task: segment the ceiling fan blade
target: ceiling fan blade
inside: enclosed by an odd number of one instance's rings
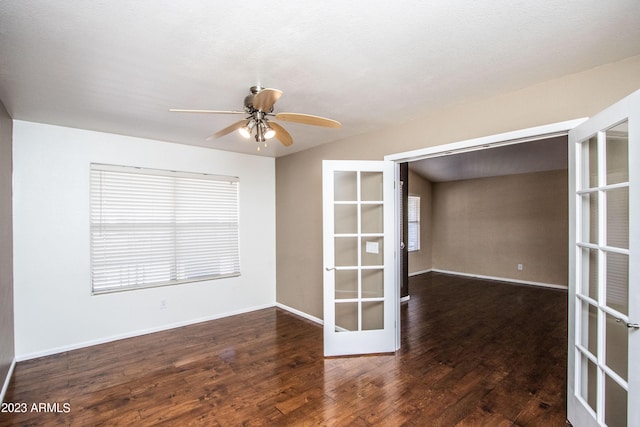
[[[284,146],[289,146],[293,144],[293,139],[289,133],[285,128],[278,124],[274,122],[270,122],[269,125],[276,133],[275,136]]]
[[[248,120],[244,119],[239,121],[238,121],[227,127],[222,129],[210,136],[205,139],[209,140],[219,138],[232,132],[246,125]]]
[[[175,112],[196,113],[219,114],[248,114],[244,111],[239,111],[217,110],[208,110],[188,109],[169,109],[170,112]]]
[[[282,95],[282,91],[277,89],[265,88],[256,94],[253,99],[253,107],[258,110],[265,112],[271,112],[275,103]]]
[[[296,113],[279,113],[275,115],[275,119],[290,122],[292,122],[310,125],[327,127],[332,128],[339,128],[343,125],[341,123],[335,120],[330,119],[312,115]]]

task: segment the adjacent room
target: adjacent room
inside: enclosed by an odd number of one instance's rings
[[[513,425],[640,426],[633,410],[640,371],[631,363],[638,350],[638,268],[633,210],[640,206],[636,181],[640,76],[640,3],[634,0],[564,2],[367,2],[208,2],[108,1],[59,2],[25,0],[0,3],[0,425]],[[408,162],[407,237],[400,240],[398,164]],[[406,244],[408,268],[400,267],[401,240]],[[459,150],[484,137],[494,142]],[[324,185],[342,174],[354,180]],[[338,214],[350,228],[335,226]],[[350,321],[335,323],[342,312]]]
[[[409,245],[409,274],[434,270],[440,272],[486,278],[554,288],[566,289],[568,276],[568,214],[567,137],[557,137],[458,154],[439,156],[409,163],[409,198],[419,205],[419,232],[415,243]]]

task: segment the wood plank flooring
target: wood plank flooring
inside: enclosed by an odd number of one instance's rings
[[[321,326],[279,309],[272,308],[18,363],[4,401],[28,405],[25,413],[0,413],[0,426],[57,425],[85,426],[92,425],[142,426],[151,425],[259,426],[263,425],[294,426],[400,426],[565,426],[567,294],[560,291],[430,273],[410,278],[411,300],[402,305],[402,348],[396,354],[324,359]],[[34,402],[41,412],[32,410]]]

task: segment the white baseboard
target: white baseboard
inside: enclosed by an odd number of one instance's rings
[[[14,357],[8,371],[1,391],[0,392],[0,403],[4,402],[4,398],[12,377],[16,363],[16,358]]]
[[[543,287],[563,290],[567,290],[569,288],[564,285],[553,284],[540,282],[520,280],[516,279],[481,275],[452,271],[437,269],[432,269],[431,271],[439,273],[455,275],[474,278],[491,280],[496,281],[513,283],[532,286]]]
[[[323,320],[314,316],[313,316],[301,311],[280,303],[276,303],[275,306],[291,313],[309,320],[314,322],[320,325],[324,325],[324,324]]]
[[[408,296],[402,297],[400,298],[400,302],[402,303],[410,300],[410,295],[406,295]]]
[[[425,270],[417,271],[409,273],[409,277],[410,277],[422,274],[428,273],[435,270],[431,269],[427,269]]]
[[[193,319],[185,321],[168,324],[157,327],[134,331],[107,337],[72,344],[36,352],[18,355],[14,358],[19,362],[69,351],[119,340],[172,329],[227,317],[259,310],[267,308],[274,307],[274,304],[264,304],[266,305],[255,306],[244,309]]]

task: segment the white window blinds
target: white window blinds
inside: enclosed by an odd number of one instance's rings
[[[233,177],[175,172],[106,165],[91,164],[91,276],[93,294],[147,287],[174,284],[239,275],[239,180]]]
[[[408,210],[407,214],[408,218],[408,251],[416,251],[420,249],[420,197],[416,196],[408,196]]]

